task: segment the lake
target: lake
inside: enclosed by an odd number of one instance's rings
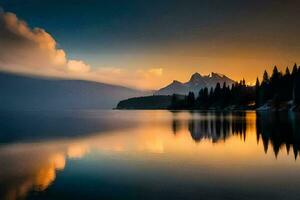
[[[39,112],[35,111],[13,112],[0,112],[0,199],[8,200],[23,199],[181,199],[300,199],[300,163],[298,157],[300,146],[300,116],[294,113],[242,112],[229,112],[163,111],[158,110],[150,111],[84,110],[86,111],[63,111]]]

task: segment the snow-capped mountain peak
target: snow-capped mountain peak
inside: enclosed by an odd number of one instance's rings
[[[225,81],[226,85],[230,85],[234,83],[235,81],[222,74],[212,72],[210,75],[204,76],[203,76],[197,72],[191,76],[191,77],[189,81],[185,83],[181,83],[181,82],[175,80],[170,84],[163,88],[162,88],[155,93],[155,95],[171,95],[175,93],[176,94],[186,94],[190,91],[196,93],[197,95],[200,90],[200,89],[205,87],[209,88],[213,87],[214,88],[219,82],[222,86]]]

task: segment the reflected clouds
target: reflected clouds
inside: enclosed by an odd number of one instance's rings
[[[38,143],[19,144],[7,145],[0,147],[0,189],[0,199],[11,200],[23,198],[32,190],[37,191],[42,191],[48,188],[49,185],[55,180],[57,171],[64,170],[67,158],[72,159],[78,159],[82,157],[87,150],[84,146],[78,146],[75,144],[68,144],[58,142]]]
[[[140,111],[118,112],[116,117],[115,111],[105,112],[106,120],[111,122],[104,128],[98,129],[96,121],[102,121],[101,114],[89,113],[87,118],[83,115],[82,123],[86,125],[89,118],[93,123],[89,122],[94,129],[82,127],[81,132],[86,131],[90,134],[80,137],[58,138],[54,139],[50,136],[51,140],[44,138],[40,141],[23,143],[8,143],[0,145],[0,198],[7,200],[22,198],[34,191],[38,192],[47,190],[55,181],[57,172],[63,171],[68,164],[67,160],[80,160],[87,154],[96,155],[105,154],[119,158],[142,160],[150,160],[153,165],[162,164],[162,160],[156,158],[163,155],[164,159],[182,162],[188,160],[196,166],[202,164],[212,165],[214,163],[222,160],[222,174],[231,173],[230,168],[235,163],[248,163],[249,159],[258,160],[265,162],[275,162],[271,158],[292,160],[283,153],[280,157],[279,151],[288,153],[293,150],[293,160],[297,158],[300,148],[300,126],[296,123],[299,116],[293,113],[280,113],[232,112],[196,112]],[[79,124],[74,124],[73,129],[79,129]],[[58,126],[56,130],[62,131],[66,129]],[[77,121],[70,117],[71,122],[79,122],[80,116]],[[271,146],[274,151],[269,151]],[[165,166],[171,170],[171,166]],[[21,137],[21,142],[25,138]],[[111,124],[115,124],[114,128]]]

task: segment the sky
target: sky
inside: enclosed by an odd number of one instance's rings
[[[188,0],[184,1],[170,0],[76,0],[0,0],[0,70],[37,75],[85,79],[122,85],[142,89],[157,89],[169,83],[173,80],[187,81],[194,72],[206,75],[212,72],[222,73],[235,80],[245,78],[248,83],[254,83],[257,76],[261,77],[265,68],[270,72],[274,65],[284,71],[287,66],[292,67],[296,61],[300,64],[300,1],[294,0],[254,0],[250,1],[232,0]]]

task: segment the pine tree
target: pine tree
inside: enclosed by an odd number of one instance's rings
[[[217,83],[216,87],[214,91],[214,98],[216,99],[220,98],[221,94],[221,88],[220,83]]]
[[[292,74],[291,73],[292,88],[293,92],[292,93],[293,101],[296,103],[297,100],[296,99],[298,95],[297,96],[298,91],[297,93],[298,88],[297,87],[298,83],[297,85],[298,79],[297,81],[298,77],[297,79],[298,73],[298,68],[296,62],[293,67]]]
[[[178,102],[177,95],[175,94],[172,95],[171,104],[171,108],[173,109],[177,109],[178,107]]]
[[[290,71],[288,67],[286,67],[285,75],[290,76]]]
[[[293,83],[291,74],[289,69],[287,66],[285,73],[283,77],[282,83],[279,85],[280,89],[280,93],[281,99],[287,101],[292,99],[293,87]]]
[[[270,81],[269,76],[266,70],[265,69],[263,76],[262,85],[261,83],[261,88],[260,92],[261,90],[260,96],[261,94],[262,102],[261,101],[262,104],[266,103],[267,99],[268,101],[270,97],[270,90],[269,92],[270,86],[269,88]]]
[[[193,92],[189,92],[187,98],[187,105],[189,109],[190,109],[194,108],[195,104],[195,96]]]
[[[295,77],[298,70],[297,64],[295,63],[293,67],[292,73],[292,77],[293,75]]]
[[[294,79],[295,79],[294,84],[294,101],[298,106],[300,103],[300,68],[298,68]]]
[[[207,107],[209,104],[209,98],[208,89],[206,86],[203,91],[202,98],[202,106],[201,104],[202,108],[207,108]]]
[[[273,69],[273,71],[272,75],[270,79],[270,98],[274,99],[274,100],[276,99],[277,101],[280,100],[279,97],[279,86],[281,75],[277,68],[276,64]]]
[[[204,94],[204,90],[205,89],[201,88],[198,94],[198,97],[196,99],[196,106],[197,108],[201,108],[203,103]]]
[[[210,89],[208,100],[209,98],[208,105],[209,106],[211,106],[214,100],[213,98],[214,94],[214,90],[212,86]]]
[[[260,83],[258,78],[257,76],[255,87],[255,93],[256,91],[255,96],[255,103],[256,107],[259,107],[261,105],[260,90]]]
[[[270,81],[269,76],[266,70],[265,70],[263,75],[263,79],[262,83],[265,84],[269,84]]]

